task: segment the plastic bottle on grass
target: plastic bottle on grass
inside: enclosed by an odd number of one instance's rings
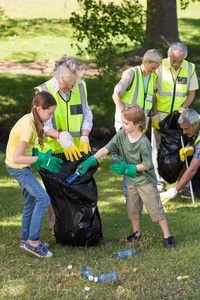
[[[93,279],[93,272],[88,268],[90,267],[84,266],[81,268],[81,274],[85,277],[83,278],[88,279],[92,281]]]
[[[112,164],[121,164],[119,157],[119,155],[117,154],[112,154],[112,159],[111,157],[112,161]]]
[[[117,280],[118,278],[117,272],[111,272],[113,273],[108,273],[100,275],[99,277],[95,277],[94,280],[96,282],[103,282],[101,283],[109,282],[113,282]]]
[[[116,252],[116,257],[120,259],[126,258],[131,256],[135,254],[137,252],[134,250],[123,250],[125,251],[120,251]]]

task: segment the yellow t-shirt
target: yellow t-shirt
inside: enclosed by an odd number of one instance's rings
[[[28,143],[27,144],[25,151],[23,155],[26,156],[32,156],[32,150],[35,144],[35,141],[37,136],[37,132],[35,126],[33,122],[30,118],[29,114],[28,114],[24,116],[15,124],[10,133],[9,138],[7,145],[6,152],[6,157],[5,162],[9,167],[16,168],[21,168],[26,167],[31,165],[29,164],[14,164],[13,159],[14,153],[19,142],[19,141],[23,141]]]

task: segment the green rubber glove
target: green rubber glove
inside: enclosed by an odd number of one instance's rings
[[[122,160],[120,164],[114,164],[109,167],[112,170],[117,174],[120,175],[125,175],[132,178],[135,178],[137,170],[137,169],[136,165],[125,164]]]
[[[38,156],[39,155],[39,151],[38,148],[33,148],[32,151],[32,156]]]
[[[37,152],[38,158],[37,160],[34,164],[36,169],[39,171],[39,166],[43,167],[43,168],[55,173],[59,173],[59,170],[61,167],[60,163],[61,165],[63,162],[64,161],[56,157],[51,156],[52,150],[50,150],[46,153],[39,152],[37,148],[33,151],[33,154],[36,154]]]
[[[84,175],[90,167],[95,166],[99,165],[98,164],[98,163],[94,156],[90,156],[89,158],[80,164],[78,166],[76,170],[77,171],[79,171],[81,175]]]

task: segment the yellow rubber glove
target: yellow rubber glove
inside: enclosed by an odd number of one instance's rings
[[[74,143],[73,139],[71,135],[68,131],[63,131],[58,134],[58,138],[57,140],[63,148],[64,153],[67,160],[69,160],[74,161],[74,157],[77,161],[82,156],[80,152]]]
[[[178,113],[182,113],[185,109],[186,108],[180,107],[178,111],[180,112]]]
[[[83,153],[88,154],[88,152],[91,152],[91,148],[89,144],[89,140],[88,136],[83,135],[83,136],[80,137],[80,142],[79,151],[81,152],[85,152]]]
[[[159,123],[160,121],[157,113],[156,115],[152,116],[152,126],[154,130],[160,129]]]
[[[161,200],[163,207],[170,199],[163,195],[165,193],[161,194],[160,195]]]
[[[181,161],[185,162],[184,161],[185,159],[185,155],[186,157],[188,156],[192,156],[194,152],[194,148],[192,147],[185,147],[181,149],[180,149],[179,153]]]
[[[146,133],[147,129],[145,128],[142,132],[144,135]]]
[[[146,116],[146,124],[145,129],[142,130],[142,133],[145,134],[148,128],[149,120],[149,116]]]
[[[76,146],[75,143],[74,145],[68,148],[63,148],[65,156],[67,160],[71,160],[73,163],[75,157],[76,160],[79,160],[80,156],[81,158],[82,156],[80,152]],[[73,157],[74,155],[74,159]]]
[[[171,188],[165,192],[160,194],[161,201],[164,206],[169,200],[174,198],[176,195],[177,197],[178,191],[175,187],[173,187]]]

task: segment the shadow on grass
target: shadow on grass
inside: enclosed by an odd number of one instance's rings
[[[2,21],[1,22],[0,33],[1,37],[6,37],[10,38],[15,37],[22,37],[26,36],[33,37],[37,37],[38,35],[43,36],[47,35],[54,36],[58,35],[64,37],[70,34],[70,30],[71,26],[68,21],[67,19],[47,19],[43,18],[29,19],[9,19],[9,18]],[[26,62],[31,60],[27,60],[28,58],[23,61]]]

